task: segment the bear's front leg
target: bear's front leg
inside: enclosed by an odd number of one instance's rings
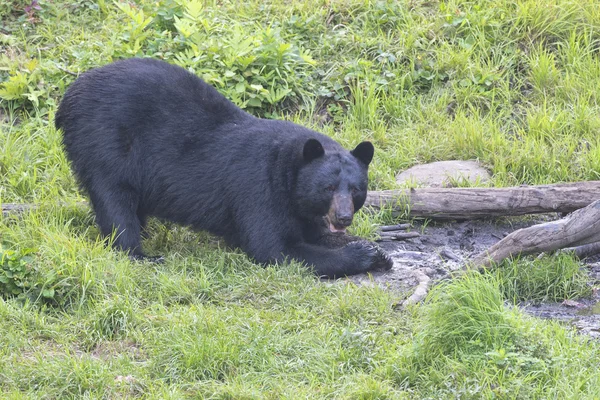
[[[377,253],[377,259],[375,265],[372,269],[387,270],[392,269],[393,261],[377,244],[358,236],[349,235],[345,233],[331,233],[324,224],[317,224],[311,229],[305,230],[305,240],[309,243],[331,249],[340,249],[349,246],[344,252],[349,253],[356,252],[360,253],[364,249],[368,249],[375,248]]]
[[[303,234],[304,240],[309,243],[327,247],[330,248],[340,248],[352,242],[367,242],[364,238],[357,236],[350,235],[340,232],[334,233],[329,230],[325,219],[317,219],[315,222],[305,227]]]
[[[351,235],[335,233],[326,232],[322,232],[320,236],[312,243],[330,248],[340,248],[352,242],[367,241],[360,237]]]
[[[308,265],[313,267],[315,273],[319,276],[335,279],[340,277],[353,275],[367,272],[373,270],[388,270],[392,267],[393,263],[390,257],[385,254],[378,246],[364,240],[349,243],[343,247],[334,249],[312,244],[301,242],[290,248],[287,252],[293,259],[304,262]]]
[[[363,239],[344,244],[336,248],[331,248],[312,241],[319,239],[316,234],[310,242],[300,237],[300,235],[289,237],[284,241],[287,232],[294,231],[279,224],[275,224],[272,218],[257,213],[261,218],[249,218],[245,220],[239,231],[240,245],[243,251],[256,261],[263,264],[267,264],[283,262],[287,259],[293,259],[303,263],[312,268],[317,275],[332,278],[336,278],[358,274],[378,269],[389,270],[392,266],[392,261],[378,246]]]

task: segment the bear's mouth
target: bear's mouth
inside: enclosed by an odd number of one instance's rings
[[[346,233],[346,227],[337,227],[332,223],[329,220],[329,230],[333,233]]]
[[[347,227],[343,225],[339,225],[332,222],[328,214],[324,219],[331,233],[337,233],[342,234],[346,233],[346,229]]]

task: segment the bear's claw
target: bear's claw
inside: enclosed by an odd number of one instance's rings
[[[352,242],[345,246],[346,251],[350,252],[352,258],[361,266],[357,267],[363,272],[374,270],[386,271],[391,269],[393,265],[393,260],[378,246],[372,242],[364,241],[355,241],[357,242]]]

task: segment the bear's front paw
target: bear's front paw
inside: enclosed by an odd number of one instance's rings
[[[374,264],[373,269],[378,270],[387,271],[391,269],[393,265],[393,261],[391,257],[377,245],[373,245],[376,247],[377,251],[377,259]]]
[[[356,269],[356,273],[366,272],[372,270],[388,270],[392,268],[393,262],[391,258],[378,246],[368,241],[359,241],[355,242],[351,242],[343,248],[344,252],[348,255],[354,268]]]

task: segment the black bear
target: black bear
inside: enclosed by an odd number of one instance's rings
[[[239,247],[258,263],[277,263],[289,258],[304,262],[319,275],[332,278],[392,267],[391,259],[372,243],[345,235],[345,229],[351,224],[354,213],[362,207],[366,197],[368,176],[367,171],[375,150],[370,142],[362,142],[353,151],[347,151],[331,138],[290,122],[257,118],[239,108],[198,77],[182,68],[158,60],[134,58],[120,61],[86,72],[69,87],[56,113],[55,124],[63,133],[63,144],[76,176],[89,195],[102,235],[109,235],[116,231],[115,246],[126,251],[134,258],[144,257],[140,247],[141,231],[149,215],[223,236],[229,245]]]

